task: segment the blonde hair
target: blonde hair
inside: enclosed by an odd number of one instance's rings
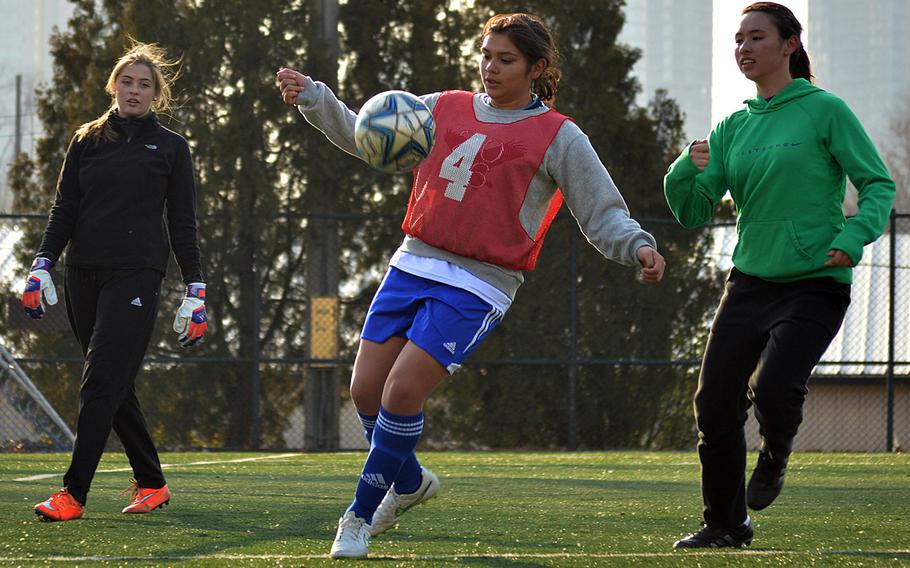
[[[116,139],[116,133],[107,121],[108,113],[117,108],[116,95],[116,81],[126,67],[135,64],[143,64],[151,70],[155,95],[149,110],[157,112],[167,112],[174,104],[171,88],[179,75],[179,69],[173,69],[180,65],[180,60],[169,60],[164,49],[153,43],[142,43],[130,38],[131,45],[127,52],[118,59],[111,72],[104,91],[112,97],[111,105],[101,116],[80,126],[75,134],[79,142],[87,137],[112,141]]]

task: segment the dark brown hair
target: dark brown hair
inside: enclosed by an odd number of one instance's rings
[[[537,17],[523,13],[513,13],[509,14],[498,14],[491,17],[484,26],[481,40],[492,33],[500,33],[505,35],[528,60],[528,68],[541,59],[545,61],[546,65],[539,78],[533,81],[531,90],[545,103],[551,104],[555,99],[557,87],[561,77],[561,73],[555,66],[559,59],[559,53],[549,28]]]
[[[811,72],[811,64],[807,53],[800,39],[803,28],[792,12],[786,7],[774,2],[756,2],[743,9],[742,15],[752,12],[761,12],[768,15],[777,29],[781,38],[785,40],[795,36],[798,42],[798,48],[790,56],[789,67],[791,78],[803,78],[811,82],[814,77]]]

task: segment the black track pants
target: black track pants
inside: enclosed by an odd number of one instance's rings
[[[698,452],[701,464],[705,522],[711,528],[732,528],[743,522],[747,515],[745,497],[746,442],[744,425],[749,407],[754,404],[763,446],[778,456],[788,456],[801,421],[809,376],[839,329],[850,301],[850,286],[827,278],[812,279],[790,283],[773,283],[743,274],[733,268],[716,313],[704,356],[694,403],[696,421],[699,433]]]
[[[73,497],[84,503],[92,480],[112,428],[120,438],[139,486],[157,489],[165,484],[158,455],[148,430],[135,390],[135,380],[151,337],[156,315],[162,274],[152,269],[100,270],[67,267],[65,274],[65,292],[69,321],[85,356],[80,395],[80,408],[71,465],[64,477],[64,485]]]

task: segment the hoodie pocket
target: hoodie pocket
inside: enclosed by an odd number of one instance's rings
[[[795,225],[791,220],[764,220],[746,221],[740,220],[738,241],[733,254],[734,265],[744,273],[767,278],[788,278],[807,273],[813,269],[813,258],[801,241]]]

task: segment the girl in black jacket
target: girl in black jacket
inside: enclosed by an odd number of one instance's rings
[[[91,482],[112,428],[121,440],[134,473],[132,502],[123,513],[145,513],[169,503],[170,493],[133,385],[151,337],[157,311],[159,290],[172,249],[188,289],[173,324],[181,345],[188,347],[200,342],[206,330],[205,291],[196,226],[194,170],[186,139],[160,125],[155,111],[170,108],[171,65],[158,46],[138,43],[117,61],[105,87],[113,102],[108,112],[78,129],[68,148],[44,237],[31,268],[21,303],[32,318],[42,318],[45,300],[50,306],[58,302],[50,271],[68,244],[64,279],[67,315],[85,356],[76,437],[71,464],[64,478],[64,487],[34,509],[45,520],[65,521],[81,517]]]

